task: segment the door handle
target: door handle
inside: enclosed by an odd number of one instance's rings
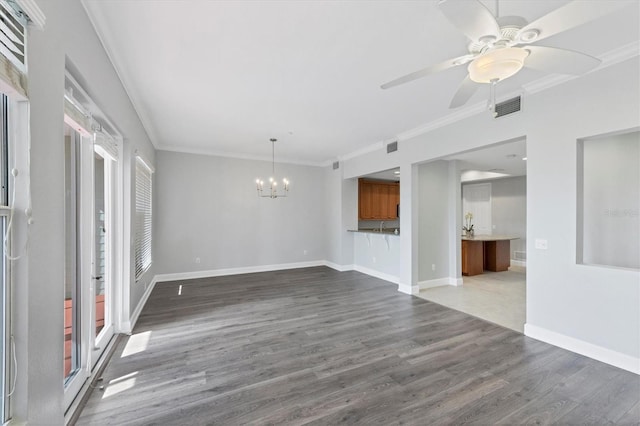
[[[100,280],[104,277],[102,276],[93,276],[95,277],[91,277],[96,280]]]

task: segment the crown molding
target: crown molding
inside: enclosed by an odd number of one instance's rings
[[[98,38],[130,102],[151,144],[155,149],[159,149],[156,135],[153,130],[152,122],[143,109],[136,101],[137,97],[133,96],[136,92],[126,84],[127,79],[124,73],[124,68],[120,66],[121,62],[117,53],[116,55],[106,42],[108,35],[103,32],[105,28],[110,28],[105,21],[104,23],[98,7],[94,6],[91,1],[85,0],[80,0],[83,6],[96,35]]]
[[[579,75],[569,75],[555,74],[544,77],[522,86],[525,92],[529,94],[537,93],[586,75],[596,72],[637,56],[640,55],[640,41],[634,41],[634,42],[621,46],[606,53],[600,57],[601,61],[600,65],[587,73]]]
[[[537,93],[567,82],[574,79],[603,69],[640,55],[640,41],[634,41],[634,42],[621,46],[606,53],[601,56],[601,64],[596,68],[588,73],[576,76],[574,75],[567,75],[553,74],[523,85],[520,89],[501,95],[498,102],[520,95],[524,93],[531,94]],[[486,102],[484,101],[459,109],[452,113],[419,126],[400,133],[396,136],[398,141],[404,141],[432,131],[438,128],[446,126],[478,114],[486,110]],[[379,141],[364,148],[339,157],[342,160],[348,160],[384,147],[384,144]]]
[[[384,141],[381,141],[368,145],[360,149],[339,157],[338,158],[339,161],[345,161],[380,149],[384,148]]]
[[[205,148],[196,148],[168,145],[161,145],[156,147],[157,150],[189,154],[213,156],[227,158],[246,160],[271,162],[272,158],[270,155],[266,156],[254,155],[242,153],[221,151]],[[285,157],[277,159],[276,163],[281,164],[289,164],[305,166],[320,167],[325,167],[332,163],[326,161],[316,162],[305,160]]]

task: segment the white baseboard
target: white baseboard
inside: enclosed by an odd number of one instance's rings
[[[395,284],[400,284],[399,277],[381,272],[376,270],[365,267],[358,265],[353,265],[353,269],[359,272],[385,280],[391,282]]]
[[[419,294],[420,289],[418,285],[410,286],[411,285],[398,284],[398,291],[407,294],[411,295],[415,295]]]
[[[462,286],[462,278],[445,277],[443,278],[435,279],[431,280],[427,280],[418,282],[418,286],[420,290],[425,289],[436,287],[449,285],[454,286]]]
[[[513,266],[521,267],[525,268],[526,266],[526,261],[517,260],[513,259],[510,259],[510,265]]]
[[[204,278],[251,273],[276,271],[279,270],[294,269],[319,266],[324,266],[326,261],[310,261],[308,262],[300,262],[283,264],[265,265],[209,270],[198,271],[178,273],[162,274],[158,274],[153,279],[159,282],[182,280]]]
[[[354,265],[339,265],[335,263],[328,261],[324,261],[324,265],[333,269],[337,271],[342,272],[354,270]]]
[[[615,351],[587,342],[555,332],[530,324],[525,324],[524,331],[526,336],[545,342],[588,357],[640,375],[640,358],[638,358]]]
[[[150,295],[157,281],[157,276],[154,276],[144,292],[131,316],[130,321],[124,323],[123,327],[128,333],[132,333],[134,327],[140,314]]]

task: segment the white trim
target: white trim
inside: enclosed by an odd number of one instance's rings
[[[371,144],[352,152],[338,157],[338,161],[344,161],[375,151],[379,149],[383,149],[385,146],[383,141],[379,141]]]
[[[154,168],[150,165],[151,163],[146,160],[136,151],[135,154],[135,160],[140,162],[151,174],[155,173],[155,172]]]
[[[46,20],[46,16],[38,6],[34,0],[16,0],[17,4],[28,17],[29,22],[33,24],[36,28],[40,30],[44,30]]]
[[[335,263],[328,261],[324,261],[324,265],[340,272],[350,271],[354,270],[354,266],[353,264],[349,265],[339,265]]]
[[[411,285],[398,284],[398,291],[409,295],[417,295],[419,292],[419,287],[418,285],[410,286]]]
[[[420,290],[425,289],[443,286],[449,285],[452,286],[462,286],[462,278],[445,277],[443,278],[422,281],[418,282],[418,286]]]
[[[358,265],[354,265],[354,270],[374,277],[396,284],[400,285],[400,281],[399,277],[372,269]]]
[[[132,313],[130,321],[124,323],[123,325],[124,333],[131,334],[141,312],[156,284],[159,281],[156,275],[154,277],[146,288],[136,307]]]
[[[640,358],[638,358],[609,349],[581,340],[552,331],[528,323],[524,325],[524,335],[559,347],[594,359],[640,375]]]
[[[408,140],[418,136],[432,131],[486,111],[486,99],[481,102],[458,109],[451,113],[439,118],[411,129],[398,133],[396,140],[401,141]],[[523,93],[532,94],[548,89],[585,75],[566,75],[552,74],[526,84],[523,84],[521,88],[503,94],[499,97],[498,102],[520,96],[524,99]],[[640,41],[635,41],[628,44],[609,51],[601,56],[602,63],[596,68],[588,73],[596,72],[636,56],[640,55]],[[376,150],[385,144],[381,142],[376,142],[366,147],[338,157],[342,161],[348,160]]]
[[[163,144],[159,144],[156,150],[192,154],[203,155],[227,158],[258,161],[272,162],[272,157],[268,155],[263,156],[259,155],[235,152],[221,151],[208,148],[202,148],[182,147]],[[311,161],[293,158],[279,157],[278,161],[276,161],[276,164],[289,164],[319,167],[325,167],[332,164],[333,160],[317,161]]]
[[[158,274],[154,277],[154,281],[160,282],[169,281],[193,279],[242,274],[283,270],[320,266],[325,266],[325,261],[310,261],[308,262],[301,262],[281,264],[265,265],[209,270],[198,271],[178,273]]]
[[[510,259],[511,266],[524,267],[526,267],[526,261],[523,261],[514,259]]]
[[[602,61],[600,65],[587,73],[588,74],[599,71],[608,67],[639,55],[640,51],[640,41],[635,41],[626,45],[619,47],[608,52],[601,56]],[[552,74],[523,85],[523,89],[529,94],[533,94],[556,86],[580,77],[585,74],[577,75],[572,75]]]

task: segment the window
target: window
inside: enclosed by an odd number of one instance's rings
[[[135,275],[137,281],[150,266],[152,262],[151,250],[152,236],[152,170],[140,157],[136,157],[135,184],[135,210],[136,214],[135,219]]]

